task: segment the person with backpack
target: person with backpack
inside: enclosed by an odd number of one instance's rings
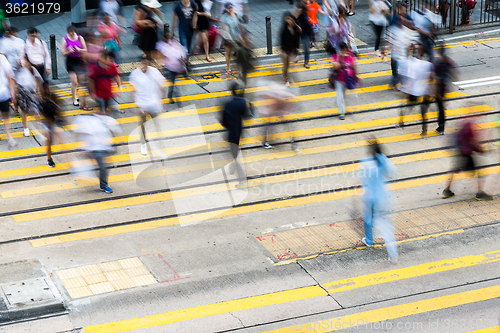
[[[455,73],[457,66],[446,54],[444,45],[441,45],[441,47],[437,49],[437,53],[435,58],[433,62],[434,66],[434,72],[436,80],[436,101],[438,105],[438,127],[436,130],[440,135],[444,135],[445,125],[445,119],[444,96],[447,91],[450,82],[454,79]]]
[[[48,76],[51,72],[51,58],[46,43],[39,38],[39,32],[36,28],[32,27],[27,30],[28,37],[25,44],[24,52],[23,56],[25,55],[30,63],[35,67],[42,77],[46,86],[48,83]]]
[[[334,49],[331,49],[332,55],[332,64],[335,75],[334,80],[334,86],[336,91],[337,105],[340,120],[345,120],[345,89],[354,89],[357,85],[359,81],[357,74],[358,73],[356,56],[350,51],[345,43],[340,43],[339,47],[341,51],[337,54]]]
[[[456,136],[456,143],[459,153],[455,159],[455,164],[451,171],[449,180],[445,188],[442,193],[442,198],[446,199],[454,196],[455,194],[450,189],[453,179],[454,174],[463,171],[473,171],[476,175],[478,183],[478,191],[475,198],[477,200],[493,200],[492,196],[484,192],[484,183],[480,176],[474,156],[475,153],[480,154],[485,153],[479,141],[478,134],[479,127],[471,119],[467,119],[462,125]]]
[[[385,215],[390,210],[393,200],[387,188],[387,181],[392,178],[397,170],[384,153],[376,138],[369,141],[369,155],[361,160],[361,168],[358,174],[360,180],[363,186],[363,208],[364,236],[361,241],[368,247],[373,247],[373,225],[379,230],[385,242],[389,257],[392,262],[396,262],[398,257],[398,252],[395,240],[394,225]]]

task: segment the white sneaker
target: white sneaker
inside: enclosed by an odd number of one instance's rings
[[[147,146],[146,144],[142,144],[141,147],[141,154],[143,155],[147,155],[148,153]]]
[[[13,138],[9,138],[11,139],[8,139],[8,146],[10,147],[14,147],[18,144],[17,143]]]
[[[29,137],[30,136],[30,132],[29,128],[24,128],[24,135],[25,137]]]

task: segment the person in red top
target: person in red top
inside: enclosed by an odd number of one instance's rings
[[[316,36],[319,32],[319,24],[317,16],[317,12],[319,12],[324,15],[328,14],[322,10],[318,3],[313,0],[307,0],[308,9],[307,14],[309,18],[309,20],[313,30],[312,42],[314,42],[315,43],[317,48],[319,47],[318,43],[316,41]]]
[[[122,92],[121,82],[117,65],[110,61],[112,58],[112,53],[106,50],[102,50],[99,54],[98,62],[95,64],[91,64],[89,75],[89,83],[88,81],[90,95],[99,105],[101,111],[105,113],[108,106],[110,106],[114,95],[112,91],[112,81],[115,81],[119,89],[119,93]]]

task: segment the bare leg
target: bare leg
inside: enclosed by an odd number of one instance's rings
[[[211,63],[211,59],[209,57],[209,32],[207,31],[203,31],[199,33],[202,39],[205,51],[206,56],[206,60]]]
[[[282,70],[285,83],[289,85],[288,71],[289,65],[289,54],[285,52],[283,52],[282,55],[282,61],[283,65]]]
[[[226,70],[227,74],[231,74],[231,69],[230,65],[231,57],[231,45],[229,44],[227,44],[223,47],[225,47],[225,52],[226,66]]]
[[[77,94],[78,80],[77,76],[75,72],[69,72],[69,74],[71,82],[71,91],[73,100],[73,104],[75,104],[77,101]]]
[[[27,123],[27,112],[24,110],[20,109],[21,116],[24,129],[28,128]]]
[[[7,139],[11,140],[13,139],[11,133],[11,126],[10,122],[9,113],[7,112],[2,112],[2,117],[4,122],[5,132],[6,130]]]

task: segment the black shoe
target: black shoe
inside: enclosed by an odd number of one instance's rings
[[[477,193],[475,198],[477,199],[475,200],[492,200],[493,198],[493,196],[489,195],[483,191],[484,192]]]
[[[453,197],[455,195],[450,189],[446,189],[444,190],[443,190],[442,194],[442,198],[446,199],[447,198]]]
[[[52,158],[48,159],[47,163],[49,167],[54,168],[56,165],[54,162]]]

